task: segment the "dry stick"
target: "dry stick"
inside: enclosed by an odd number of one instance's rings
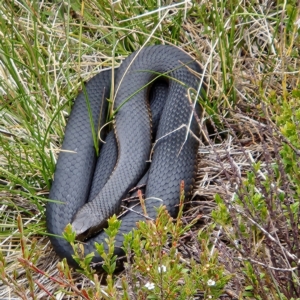
[[[222,166],[223,172],[225,173],[226,177],[230,177],[229,176],[227,173],[225,166],[224,166],[220,157],[216,150],[215,151],[214,146],[206,135],[206,134],[202,129],[202,133],[207,142],[209,143],[214,152],[218,158],[219,162]],[[217,236],[215,240],[214,244],[210,253],[211,257],[212,255],[214,250],[221,232],[223,228],[221,226],[217,234]],[[233,166],[238,169],[234,162],[232,161],[231,161]],[[193,232],[190,234],[195,237]],[[236,190],[237,185],[236,183],[235,188]],[[215,134],[219,135],[217,131],[216,131],[217,133]],[[238,171],[239,175],[241,174]],[[234,197],[234,194],[231,196]],[[226,153],[227,154],[228,154],[227,150]],[[222,184],[223,186],[223,181]],[[224,187],[225,189],[225,186]]]
[[[187,131],[196,139],[200,142],[201,142],[199,138],[193,132],[193,131],[188,128],[188,125],[184,124],[182,124],[177,128],[167,133],[156,140],[153,144],[152,149],[151,149],[149,158],[148,162],[151,162],[151,158],[153,154],[154,150],[155,147],[158,142],[162,139],[178,131],[183,128],[187,128]],[[181,151],[183,145],[182,145],[177,155],[179,155]]]
[[[300,265],[300,259],[298,259],[296,255],[292,254],[284,248],[282,246],[276,239],[261,226],[255,221],[248,216],[241,210],[237,208],[233,207],[234,211],[235,210],[246,218],[253,224],[259,228],[269,239],[279,246],[286,255],[297,263],[297,265]]]
[[[106,142],[101,139],[101,132],[104,128],[105,127],[111,123],[112,122],[108,122],[106,123],[101,127],[100,128],[101,118],[102,117],[99,117],[98,124],[98,137],[99,141],[105,144]],[[100,111],[99,116],[102,116],[103,108],[104,105],[105,87],[104,87],[102,95]],[[113,85],[114,79],[113,81],[114,75],[113,76],[114,68],[114,64],[112,67],[112,79],[111,88],[113,91]]]
[[[270,127],[266,125],[261,123],[254,120],[252,120],[247,117],[243,116],[242,118],[248,119],[249,122],[249,120],[253,123],[255,123],[261,127],[268,129],[270,129]],[[282,245],[278,242],[279,246],[284,257],[285,257],[286,261],[287,264],[290,265],[286,256],[285,251],[287,251],[286,249],[282,249]],[[242,150],[245,154],[249,151],[245,151],[243,147],[242,146]],[[278,241],[279,241],[279,239],[276,233],[275,232]],[[276,144],[274,141],[274,146],[275,148]],[[294,276],[295,277],[297,278],[297,276],[295,273]],[[264,141],[262,137],[261,136],[261,140]],[[227,124],[226,120],[224,120],[226,124]],[[245,156],[248,157],[249,159],[249,156]],[[278,153],[278,152],[279,151],[275,152]],[[269,174],[271,174],[270,171]],[[295,272],[293,271],[292,271],[293,273]],[[235,136],[234,132],[233,133]],[[278,193],[278,188],[277,191]],[[272,219],[271,222],[272,224]],[[273,224],[272,225],[274,228]],[[271,274],[273,277],[272,273]],[[286,190],[285,188],[284,190]]]
[[[85,298],[86,300],[87,298],[86,297],[82,295],[80,290],[74,284],[70,284],[70,281],[60,276],[59,279],[54,278],[56,277],[51,276],[44,271],[37,267],[30,261],[26,259],[22,258],[18,258],[18,259],[21,264],[26,266],[36,273],[38,273],[48,278],[52,281],[58,284],[63,287],[70,287],[76,294]],[[103,292],[103,290],[100,291]]]
[[[138,190],[146,187],[146,184],[143,184],[136,186],[132,188],[132,189],[127,192],[129,193],[136,192]]]
[[[272,189],[276,189],[277,195],[277,197],[279,193],[285,193],[284,191],[278,188],[272,183],[270,183],[270,187],[271,185]],[[266,179],[265,175],[260,171],[262,170],[258,170],[257,172],[265,181]],[[250,159],[253,163],[255,162],[250,152],[247,151],[248,155]],[[268,215],[270,216],[270,222],[273,228],[275,228],[275,227],[272,220],[272,216]],[[255,187],[256,192],[261,195],[262,195],[260,191]],[[275,234],[278,241],[279,241],[279,237],[277,235],[276,231],[273,233]],[[286,262],[289,266],[290,265],[288,259],[285,257],[286,258]],[[268,174],[271,174],[270,170],[268,170]],[[285,255],[283,251],[282,252],[284,256],[285,256]],[[290,246],[291,246],[289,242],[288,244]],[[288,243],[288,238],[287,241]],[[267,163],[266,165],[268,165]]]
[[[255,159],[254,161],[252,154],[247,150],[245,151],[248,155],[248,157],[253,164],[255,163]],[[284,193],[284,191],[279,188],[278,188],[272,183],[269,185],[274,189],[276,188],[277,191],[281,193]],[[262,178],[262,179],[266,180],[266,176],[263,174],[261,170],[258,170],[257,172]],[[261,194],[259,190],[256,189],[258,188],[255,188],[256,192],[260,194]]]
[[[256,222],[251,218],[237,208],[233,207],[232,208],[243,215],[251,222],[257,226],[266,236],[270,238],[271,242],[272,241],[280,247],[283,253],[284,254],[285,254],[292,259],[297,262],[297,265],[299,265],[300,263],[300,259],[297,261],[297,256],[293,254],[290,253],[287,249],[283,248],[280,242],[279,242]],[[245,156],[246,157],[250,158],[249,155],[250,154],[246,155],[247,151],[243,149],[243,147],[240,149],[244,152]],[[254,121],[260,125],[262,124],[256,121]],[[225,119],[224,120],[227,125],[228,125]],[[233,131],[232,133],[235,135]],[[264,126],[266,126],[265,124]],[[250,160],[251,162],[251,159]]]
[[[217,158],[225,175],[229,181],[230,183],[230,177],[223,163],[221,158],[218,153],[214,148],[214,146],[211,142],[209,138],[207,137],[205,132],[203,130],[202,133],[204,137],[211,147]],[[231,165],[236,172],[239,176],[239,182],[241,182],[241,175],[239,169],[231,158],[229,154],[228,156],[229,151],[225,151],[227,158],[231,164]],[[223,227],[221,225],[219,230],[210,254],[212,255],[216,245],[221,232],[223,229]],[[243,253],[244,251],[240,250],[242,249],[237,248],[235,243],[233,243],[235,247],[238,251]],[[220,138],[218,132],[215,127],[213,124],[213,126],[217,136]],[[235,191],[237,190],[238,184],[237,182],[234,186],[234,191]],[[231,197],[231,203],[236,193],[234,192],[233,193]],[[221,185],[222,184],[224,189],[226,189],[226,188],[223,183],[223,181],[221,181]],[[230,139],[231,141],[231,136]],[[239,231],[238,234],[239,236]]]
[[[37,214],[33,216],[34,217],[28,219],[24,224],[23,222],[23,227],[27,227],[25,226],[31,222],[31,221],[35,221],[36,223],[37,217],[38,217],[42,214],[41,213],[37,213]],[[3,240],[0,244],[0,247],[2,244],[2,246],[7,244],[7,242],[9,239],[9,237],[7,237],[7,238]],[[11,236],[16,236],[16,235],[19,231],[18,227],[16,230],[12,232]]]
[[[121,201],[125,203],[128,202],[126,203],[135,202],[139,200],[139,199],[137,195],[135,196],[133,196],[122,199]],[[141,196],[146,196],[144,194]]]
[[[246,152],[246,151],[245,150],[245,152]]]
[[[284,189],[283,193],[288,196],[291,192],[291,191],[287,182],[289,182],[289,181],[286,177],[282,163],[279,156],[278,163],[279,169],[284,182]],[[292,212],[291,211],[289,205],[287,205],[287,208],[290,215],[291,224],[294,236],[294,240],[298,249],[299,249],[298,234],[297,226]],[[264,104],[262,104],[262,107],[264,112],[267,117],[268,126],[267,128],[270,132],[271,136],[273,136],[273,134],[272,130],[274,130],[278,135],[278,130],[273,122],[272,122],[267,110]],[[290,248],[294,247],[292,246],[288,237],[288,230],[286,227],[286,238],[285,240]],[[277,156],[279,154],[279,150],[277,145],[272,138],[274,150]],[[281,246],[281,250],[285,258],[287,265],[291,266]],[[274,229],[275,227],[273,221],[271,218],[270,222],[273,227]],[[279,241],[279,236],[278,238],[277,233],[275,230],[274,234],[275,234],[278,241]],[[298,278],[297,274],[293,274],[295,278]],[[279,140],[282,135],[283,134],[279,133]],[[276,189],[278,198],[279,197],[278,192],[278,188],[277,191]],[[297,164],[299,166],[298,161]],[[270,170],[269,173],[270,175]],[[299,280],[298,283],[299,285]]]
[[[142,213],[136,211],[129,207],[123,206],[121,204],[121,208],[123,208],[132,212],[143,217],[148,220],[154,221],[154,219],[150,217],[145,215]],[[122,216],[124,214],[126,213],[123,213],[123,214],[119,216],[118,217]]]
[[[98,138],[101,143],[105,144],[107,142],[103,140],[101,138],[101,132],[104,128],[105,127],[111,123],[113,123],[113,121],[110,121],[106,123],[98,130]]]
[[[36,279],[35,281],[34,279],[34,283],[38,285],[38,287],[42,290],[50,297],[55,300],[57,299],[53,294],[49,292],[45,286]]]
[[[223,228],[221,225],[220,228],[217,233],[217,235],[213,244],[213,246],[210,252],[210,256],[212,256],[218,241],[220,235],[223,229]],[[232,162],[238,173],[239,177],[241,177],[241,175],[238,168],[233,160],[232,161]],[[235,193],[233,193],[231,197],[231,203],[234,199]],[[237,188],[237,184],[235,184],[234,189],[235,191]],[[230,151],[228,150],[225,152],[227,153]],[[231,136],[230,139],[231,141]]]
[[[156,140],[153,144],[152,149],[151,149],[149,158],[148,162],[151,162],[152,161],[151,158],[153,154],[154,150],[155,147],[158,142],[162,139],[172,134],[173,133],[174,133],[186,126],[186,125],[183,124],[179,126],[179,127],[172,131],[167,133],[159,138],[157,139]]]
[[[127,22],[128,21],[141,18],[145,16],[152,15],[150,14],[155,14],[157,12],[159,13],[164,10],[170,10],[168,9],[173,8],[179,6],[184,3],[186,4],[189,1],[183,1],[185,2],[181,2],[170,5],[163,7],[159,7],[158,9],[154,10],[152,10],[144,14],[133,17],[125,20],[121,20],[119,23]]]

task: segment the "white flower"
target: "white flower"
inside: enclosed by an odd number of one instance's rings
[[[214,286],[216,282],[213,280],[210,279],[207,281],[207,285],[210,286]]]
[[[145,285],[146,288],[150,290],[154,289],[155,286],[154,283],[150,282],[147,282]]]
[[[240,240],[234,240],[234,243],[236,247],[239,247],[240,243]]]
[[[162,265],[158,267],[158,272],[161,273],[166,272],[166,266]]]

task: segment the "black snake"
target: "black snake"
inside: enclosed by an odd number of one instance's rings
[[[150,153],[154,149],[146,184],[145,201],[148,217],[156,218],[156,207],[164,204],[172,216],[176,216],[179,197],[180,182],[184,180],[186,194],[190,193],[193,185],[196,171],[198,142],[191,132],[198,137],[200,128],[194,116],[199,113],[199,104],[194,105],[192,96],[199,87],[201,70],[198,64],[188,55],[177,47],[158,45],[144,48],[131,54],[115,72],[114,110],[118,110],[115,116],[115,133],[118,147],[114,146],[114,134],[109,134],[97,163],[93,136],[104,123],[110,90],[111,78],[111,71],[101,72],[90,80],[76,99],[67,124],[62,149],[59,155],[49,198],[60,202],[48,201],[46,209],[46,220],[51,242],[59,257],[66,257],[70,263],[74,264],[72,257],[73,252],[71,246],[60,236],[68,223],[72,223],[74,229],[80,234],[91,228],[95,230],[104,226],[108,217],[120,212],[121,201],[138,182],[149,166]],[[116,238],[115,255],[122,255],[123,234],[133,229],[139,220],[146,220],[141,216],[142,210],[140,205],[134,208],[138,213],[130,211],[123,216],[120,230]],[[93,262],[101,261],[95,250],[94,242],[103,242],[107,235],[103,231],[84,242],[85,254],[95,251]],[[153,81],[160,74],[165,74],[159,78],[164,80],[151,92],[152,106],[158,105],[155,112],[149,115],[149,105],[147,101]],[[152,132],[151,119],[155,119],[158,124],[156,132]],[[152,145],[154,135],[156,143]],[[166,98],[162,103],[161,98]]]

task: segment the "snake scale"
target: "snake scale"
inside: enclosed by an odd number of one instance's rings
[[[66,128],[61,151],[59,155],[49,198],[57,201],[48,201],[46,209],[46,222],[53,248],[60,257],[66,257],[70,264],[76,265],[72,257],[73,251],[70,245],[61,236],[66,225],[71,222],[74,229],[79,235],[89,230],[96,231],[105,226],[108,217],[120,212],[121,201],[138,182],[149,168],[145,194],[145,204],[148,216],[153,219],[157,216],[155,208],[164,204],[172,217],[176,216],[179,199],[180,182],[184,179],[186,195],[191,192],[196,173],[197,161],[198,141],[192,134],[199,136],[199,126],[196,121],[195,114],[199,114],[199,105],[191,102],[191,93],[199,88],[200,80],[196,75],[202,72],[199,64],[187,54],[175,46],[158,45],[146,47],[133,53],[124,60],[119,69],[115,70],[115,82],[114,109],[120,108],[114,118],[114,133],[109,133],[98,159],[96,155],[92,131],[97,132],[102,125],[105,118],[111,83],[111,71],[101,72],[90,80],[75,101]],[[144,219],[140,205],[132,208],[139,213],[129,211],[121,217],[122,222],[120,230],[116,237],[115,254],[119,256],[123,254],[122,246],[123,234],[135,228],[137,222]],[[103,243],[107,235],[103,230],[84,242],[84,254],[95,252],[94,263],[102,260],[96,252],[94,242]],[[156,85],[151,83],[160,74],[164,74],[162,81]],[[149,108],[148,99],[151,95],[151,101],[152,117]],[[153,148],[153,136],[156,141]],[[154,90],[150,91],[151,86],[155,86]],[[149,167],[149,160],[154,149]],[[152,126],[152,118],[156,124]]]

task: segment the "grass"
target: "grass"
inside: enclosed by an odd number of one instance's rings
[[[16,298],[29,299],[74,297],[86,299],[192,299],[192,294],[209,299],[300,299],[299,258],[299,204],[300,182],[299,173],[300,62],[299,58],[300,40],[300,8],[297,1],[289,0],[273,2],[251,1],[184,1],[180,2],[147,0],[142,4],[136,1],[47,1],[4,1],[0,3],[0,193],[1,200],[0,225],[0,279],[0,298]],[[161,209],[161,216],[155,224],[143,224],[134,237],[132,248],[127,248],[128,261],[122,274],[114,275],[114,259],[107,257],[107,276],[98,277],[88,266],[83,274],[69,270],[65,262],[59,264],[46,236],[44,209],[68,115],[74,98],[83,83],[103,69],[118,66],[127,55],[146,44],[174,44],[184,49],[201,63],[207,76],[207,100],[201,103],[205,111],[201,124],[202,128],[198,178],[193,200],[185,205],[180,224],[167,222],[166,212]],[[166,240],[156,241],[148,232],[160,229],[161,224],[168,228],[162,237],[166,238],[181,232],[166,248]],[[146,241],[142,253],[138,246],[143,236]],[[150,250],[147,244],[157,241],[157,248]],[[162,273],[162,265],[169,269]],[[129,259],[134,252],[135,260]],[[169,255],[157,256],[161,252]],[[113,240],[113,226],[110,246]]]

